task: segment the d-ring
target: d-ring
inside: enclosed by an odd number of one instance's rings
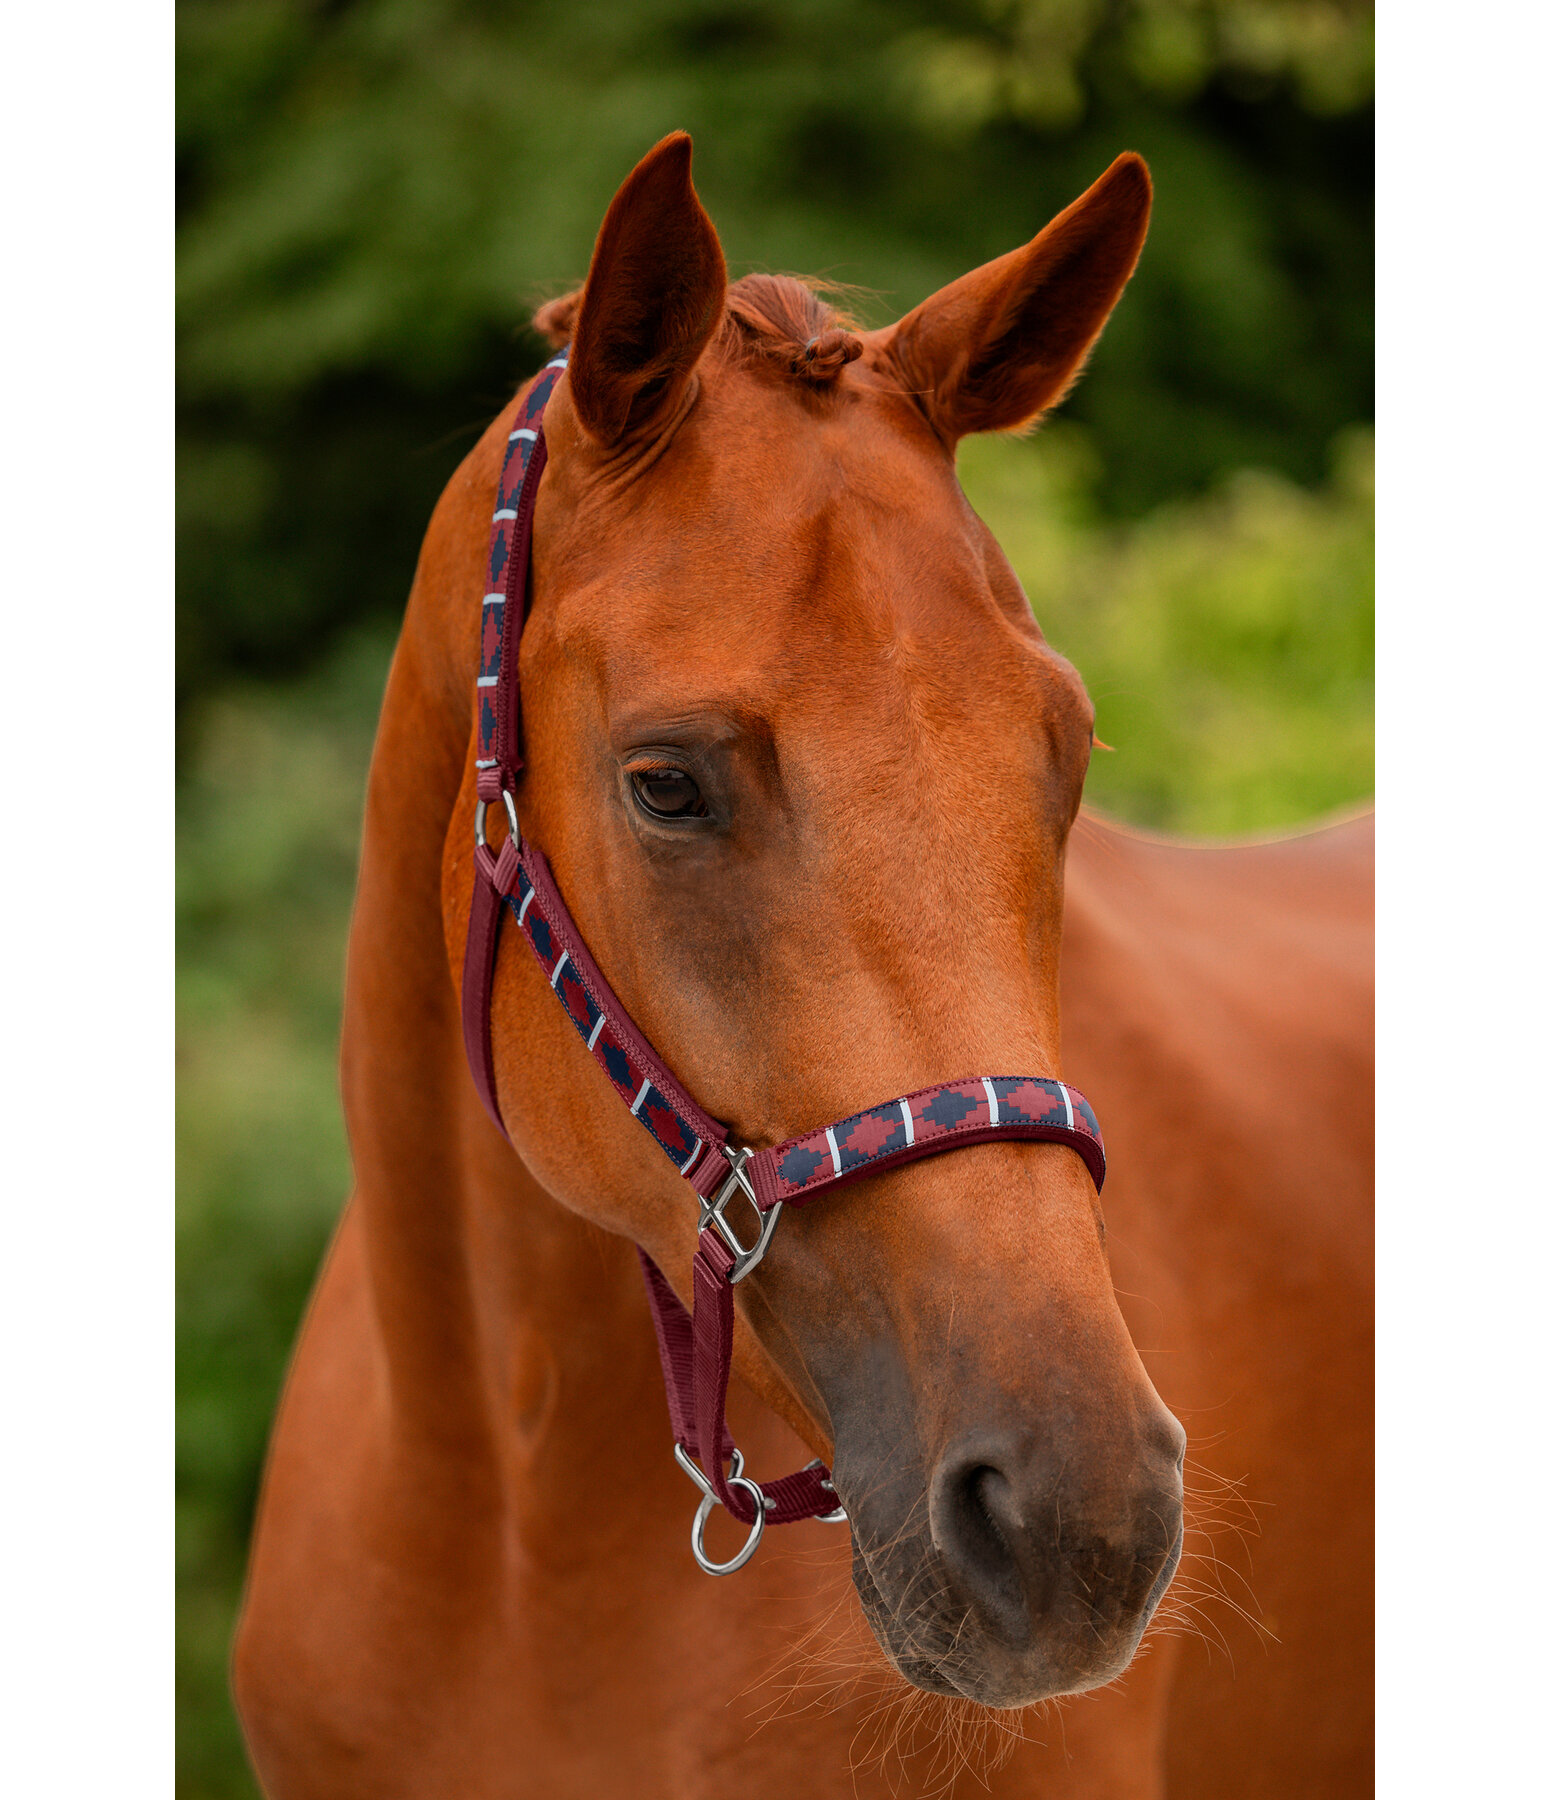
[[[765,1497],[756,1482],[739,1475],[728,1475],[728,1485],[745,1489],[755,1505],[755,1516],[746,1542],[730,1560],[718,1563],[709,1559],[704,1549],[703,1540],[705,1524],[712,1510],[721,1503],[713,1493],[703,1497],[696,1511],[691,1529],[691,1549],[698,1566],[708,1575],[721,1576],[736,1572],[749,1561],[759,1546],[765,1526]]]
[[[703,1497],[696,1512],[691,1529],[691,1550],[701,1570],[712,1575],[730,1574],[745,1565],[760,1544],[765,1524],[765,1515],[771,1504],[756,1483],[743,1476],[744,1459],[741,1450],[733,1449],[731,1471],[727,1478],[729,1485],[745,1488],[755,1503],[756,1513],[748,1539],[738,1553],[726,1563],[716,1563],[709,1559],[704,1550],[703,1539],[705,1524],[713,1508],[721,1503],[709,1482],[680,1444],[674,1446],[675,1459],[701,1490]]]
[[[520,846],[521,842],[521,833],[515,801],[510,791],[502,788],[502,797],[507,815],[512,839]],[[476,801],[474,826],[475,844],[482,849],[486,844],[486,821],[489,803],[481,799]]]
[[[767,1213],[761,1213],[752,1183],[745,1172],[745,1166],[755,1153],[745,1146],[733,1154],[729,1174],[712,1197],[701,1199],[697,1232],[703,1232],[712,1225],[733,1254],[734,1261],[727,1278],[734,1285],[742,1281],[761,1261],[769,1245],[783,1208],[783,1202],[775,1202]],[[752,1208],[759,1227],[757,1239],[751,1247],[742,1244],[725,1215],[725,1207],[739,1190],[743,1193]]]
[[[830,1512],[813,1515],[819,1523],[833,1523],[848,1522],[848,1513],[836,1494],[836,1505]],[[817,1470],[825,1466],[820,1459],[814,1458],[805,1466],[805,1470]],[[823,1478],[819,1484],[830,1492],[835,1493],[832,1482]]]

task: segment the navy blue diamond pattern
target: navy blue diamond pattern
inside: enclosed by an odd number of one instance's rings
[[[796,1189],[806,1185],[826,1162],[826,1158],[798,1144],[782,1160],[779,1171],[781,1179]]]
[[[950,1089],[938,1094],[925,1109],[923,1117],[949,1131],[976,1110],[976,1102]]]

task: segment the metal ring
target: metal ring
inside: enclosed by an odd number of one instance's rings
[[[708,1479],[689,1456],[682,1444],[674,1443],[674,1457],[678,1464],[691,1479],[704,1495],[708,1495],[714,1498],[714,1491]],[[733,1449],[733,1475],[740,1474],[743,1466],[742,1454],[740,1450]]]
[[[765,1527],[766,1500],[757,1483],[734,1473],[728,1477],[728,1485],[745,1489],[753,1500],[756,1510],[747,1540],[741,1549],[727,1562],[717,1563],[707,1557],[703,1544],[705,1524],[713,1508],[721,1503],[713,1493],[707,1493],[698,1506],[691,1529],[691,1549],[697,1563],[703,1572],[715,1576],[727,1575],[738,1570],[748,1562],[758,1547]]]
[[[768,1213],[761,1212],[752,1184],[745,1172],[745,1166],[755,1153],[745,1146],[732,1155],[729,1173],[713,1196],[701,1199],[697,1231],[702,1232],[712,1224],[735,1258],[727,1279],[735,1286],[759,1264],[768,1248],[783,1208],[783,1202],[776,1202]],[[743,1246],[725,1215],[724,1208],[740,1188],[753,1208],[760,1229],[753,1246]]]
[[[514,799],[510,791],[503,788],[501,793],[508,819],[511,836],[519,848],[521,843],[521,831]],[[482,848],[487,845],[485,829],[489,803],[480,798],[476,803],[474,823],[475,845]]]

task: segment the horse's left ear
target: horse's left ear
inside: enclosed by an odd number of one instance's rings
[[[977,269],[927,299],[886,334],[883,348],[943,438],[953,443],[968,433],[1017,428],[1057,402],[1070,387],[1136,265],[1147,232],[1152,182],[1141,157],[1127,152],[1027,245]]]
[[[692,145],[688,134],[676,131],[649,151],[618,190],[600,230],[577,314],[569,374],[571,397],[581,425],[593,439],[608,445],[665,417],[682,393],[722,316],[726,287],[725,260],[715,229],[700,203],[690,176]]]

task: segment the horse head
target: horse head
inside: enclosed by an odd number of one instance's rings
[[[611,203],[582,293],[544,308],[539,322],[571,356],[544,418],[549,457],[535,506],[531,615],[521,642],[523,830],[543,848],[598,965],[672,1069],[741,1144],[769,1145],[881,1099],[983,1069],[1060,1074],[1059,973],[1064,857],[1091,750],[1093,712],[1076,671],[1045,642],[1016,578],[955,480],[954,446],[968,432],[1024,428],[1068,389],[1136,263],[1151,195],[1144,163],[1126,155],[1028,245],[959,279],[887,329],[860,331],[802,282],[763,275],[728,283],[722,248],[690,182],[688,138],[678,134],[648,154]],[[1008,1707],[1105,1683],[1126,1666],[1178,1560],[1183,1432],[1150,1383],[1115,1302],[1092,1177],[1069,1147],[988,1143],[867,1179],[785,1220],[773,1251],[739,1289],[738,1375],[830,1463],[852,1529],[854,1581],[877,1638],[898,1670],[918,1687]],[[520,1157],[565,1206],[643,1246],[685,1294],[696,1221],[682,1184],[613,1100],[530,958],[503,955],[491,1030],[501,1111]],[[449,949],[461,961],[474,780],[471,752],[444,865]]]

